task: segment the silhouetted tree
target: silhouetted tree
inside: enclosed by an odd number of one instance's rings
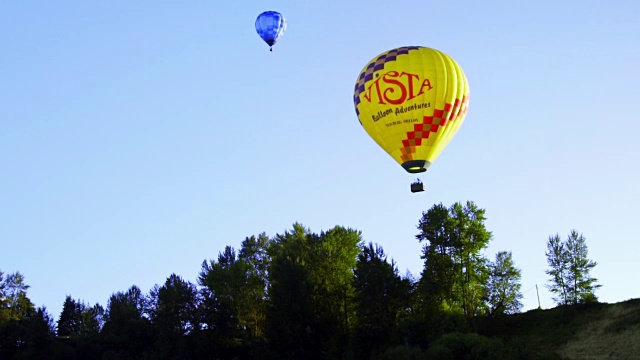
[[[590,275],[590,272],[598,263],[588,258],[588,248],[586,242],[586,238],[575,230],[572,230],[569,235],[566,244],[567,251],[569,255],[568,257],[569,269],[567,282],[569,286],[570,301],[574,304],[588,302],[597,302],[597,297],[594,291],[598,289],[603,285],[597,283],[598,280]]]
[[[272,261],[269,273],[269,290],[270,306],[267,315],[267,329],[269,341],[277,358],[303,358],[307,359],[338,358],[346,351],[351,327],[355,319],[353,275],[361,242],[360,232],[338,226],[320,234],[315,234],[296,222],[292,231],[288,231],[275,237],[269,250],[272,257]]]
[[[252,291],[249,286],[253,266],[245,261],[238,259],[235,249],[230,246],[226,246],[224,251],[219,254],[217,260],[204,261],[197,282],[204,287],[203,294],[205,309],[204,320],[208,336],[223,358],[231,358],[240,353],[245,353],[249,351],[249,340],[256,329],[249,329],[254,322],[250,315]]]
[[[509,314],[519,312],[522,306],[520,301],[523,296],[520,290],[521,286],[520,282],[521,274],[520,269],[516,268],[513,261],[512,254],[510,251],[501,251],[496,254],[495,261],[489,265],[490,276],[487,287],[488,299],[490,310],[490,315]]]
[[[57,335],[60,337],[67,337],[80,335],[82,328],[82,323],[83,319],[82,312],[82,308],[81,304],[73,300],[71,296],[67,295],[57,324]]]
[[[81,334],[94,336],[99,334],[104,324],[104,320],[105,312],[104,308],[98,303],[94,304],[94,306],[90,307],[82,303],[82,314],[81,312],[82,320],[82,327]]]
[[[50,359],[52,354],[51,345],[55,333],[52,320],[45,307],[35,307],[27,295],[28,286],[23,275],[18,271],[5,276],[0,270],[0,359]]]
[[[546,255],[549,268],[545,271],[551,278],[550,283],[546,285],[553,295],[552,297],[555,302],[560,305],[568,303],[568,286],[566,282],[568,277],[568,256],[565,247],[558,234],[548,237]]]
[[[598,301],[594,291],[601,287],[596,278],[591,277],[590,271],[598,264],[588,258],[588,250],[586,242],[586,238],[575,230],[571,230],[565,242],[562,242],[557,234],[549,239],[547,243],[547,250],[546,254],[548,263],[550,268],[545,272],[551,276],[550,283],[546,286],[555,294],[554,299],[559,305],[566,304],[574,304],[586,302],[593,302]]]
[[[127,358],[137,358],[153,347],[155,337],[153,325],[145,315],[146,300],[139,287],[133,285],[125,292],[118,292],[112,295],[109,299],[105,313],[105,322],[101,333],[106,345],[110,350],[108,356],[113,356]]]
[[[393,342],[392,335],[395,330],[399,320],[411,303],[412,282],[408,279],[404,279],[398,274],[398,270],[393,260],[389,263],[382,247],[369,243],[358,256],[358,260],[354,275],[354,281],[356,293],[355,300],[357,316],[357,323],[355,329],[356,354],[358,359],[370,359],[372,355],[382,351],[390,346]]]
[[[163,286],[155,285],[150,291],[148,309],[152,322],[155,326],[158,337],[156,347],[160,358],[186,357],[190,350],[187,345],[186,336],[200,329],[200,320],[198,314],[199,299],[197,290],[194,284],[184,280],[176,274],[171,274],[166,280]]]

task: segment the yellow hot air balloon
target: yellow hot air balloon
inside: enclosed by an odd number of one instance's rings
[[[408,46],[389,50],[373,58],[363,69],[357,79],[354,92],[354,106],[360,122],[368,134],[397,162],[409,173],[418,173],[426,171],[437,158],[459,129],[466,116],[469,98],[469,88],[466,76],[455,60],[439,50],[418,46]]]

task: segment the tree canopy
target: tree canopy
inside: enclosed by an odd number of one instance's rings
[[[70,295],[65,296],[61,312],[55,321],[44,307],[36,307],[28,297],[29,287],[22,272],[0,273],[0,359],[38,358],[93,359],[373,359],[421,357],[475,347],[485,347],[507,359],[507,347],[481,336],[483,319],[494,319],[517,313],[522,309],[521,274],[510,250],[501,250],[492,256],[485,253],[494,235],[486,226],[486,211],[470,201],[446,206],[440,203],[423,212],[418,221],[416,239],[422,246],[423,267],[419,278],[399,273],[397,264],[380,245],[365,241],[359,230],[340,225],[315,233],[298,222],[282,233],[270,237],[263,233],[244,237],[237,249],[228,244],[213,258],[203,260],[194,284],[174,272],[146,293],[136,285],[111,294],[104,307],[98,303],[92,305]],[[595,292],[600,286],[590,272],[597,264],[588,258],[586,238],[573,229],[565,242],[558,235],[549,237],[546,250],[550,288],[559,304],[573,305],[598,301]]]

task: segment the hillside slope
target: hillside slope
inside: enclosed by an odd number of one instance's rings
[[[598,315],[589,322],[583,322],[577,333],[557,352],[569,359],[625,359],[640,358],[640,299],[633,299],[625,302],[607,305],[601,308]]]
[[[487,320],[480,324],[480,334],[504,338],[508,342],[517,346],[525,347],[538,354],[543,355],[558,354],[564,359],[640,359],[640,299],[633,299],[623,302],[611,304],[604,303],[586,304],[575,306],[563,306],[546,310],[533,310],[523,313]]]

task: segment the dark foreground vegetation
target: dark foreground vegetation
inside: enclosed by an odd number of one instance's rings
[[[583,329],[600,320],[607,320],[607,334],[625,333],[640,322],[640,303],[631,302],[615,314],[604,311],[609,305],[599,303],[593,291],[599,287],[588,271],[597,264],[588,259],[585,238],[573,230],[564,243],[557,235],[548,238],[549,288],[556,296],[558,308],[521,313],[520,270],[514,265],[510,251],[499,251],[491,260],[483,254],[493,235],[485,228],[485,211],[471,202],[449,206],[435,205],[420,217],[416,239],[424,244],[422,255],[424,266],[419,278],[399,274],[395,262],[389,259],[381,247],[363,240],[359,231],[339,226],[316,234],[297,223],[289,230],[270,238],[265,233],[245,238],[238,251],[228,245],[215,259],[203,261],[196,285],[172,273],[165,282],[144,293],[135,285],[112,295],[105,306],[88,304],[67,295],[61,313],[56,320],[42,307],[36,308],[25,294],[28,288],[21,273],[0,274],[0,359],[383,359],[560,359],[585,349],[575,344]]]

